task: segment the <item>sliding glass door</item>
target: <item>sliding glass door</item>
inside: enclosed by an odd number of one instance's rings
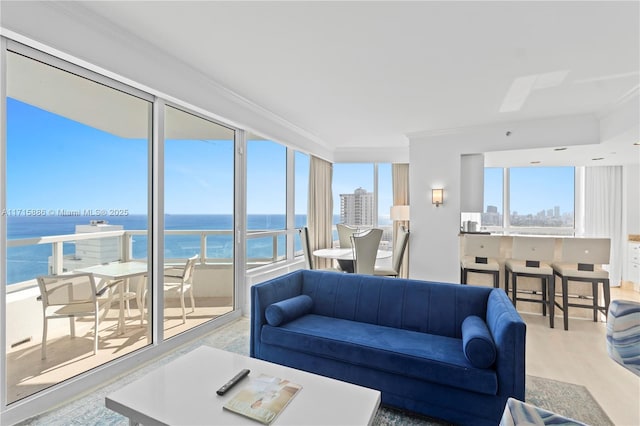
[[[152,104],[148,96],[54,58],[9,51],[6,57],[6,167],[3,180],[6,192],[6,204],[2,212],[5,221],[6,267],[6,403],[12,403],[147,345],[151,342],[147,327],[149,311],[142,312],[141,297],[145,295],[149,257],[147,244],[150,137]],[[84,285],[69,277],[77,273],[90,277]]]
[[[234,307],[234,151],[235,131],[219,124],[173,107],[165,107],[164,173],[165,226],[164,249],[165,262],[163,283],[164,311],[164,337],[170,337],[231,311]]]

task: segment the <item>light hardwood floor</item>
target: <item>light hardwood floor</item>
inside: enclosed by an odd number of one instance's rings
[[[521,313],[527,324],[526,372],[530,375],[582,385],[586,387],[615,424],[622,426],[640,426],[640,378],[608,357],[606,345],[606,323],[602,322],[595,323],[586,319],[570,319],[568,331],[563,330],[561,316],[556,316],[556,328],[550,330],[547,318],[539,315]],[[621,299],[640,301],[640,294],[625,286],[625,288],[611,288],[612,300]]]

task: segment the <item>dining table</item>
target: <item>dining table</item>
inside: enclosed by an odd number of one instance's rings
[[[313,255],[322,258],[336,260],[340,266],[341,269],[346,272],[353,273],[354,269],[353,260],[354,262],[354,254],[352,248],[325,248],[313,251]],[[392,257],[392,250],[383,250],[379,249],[376,254],[376,259],[383,259]]]
[[[124,325],[125,293],[128,293],[129,283],[129,279],[135,277],[144,275],[148,273],[148,266],[146,262],[134,261],[127,261],[123,262],[115,262],[91,266],[77,269],[78,272],[90,273],[102,280],[99,286],[101,289],[105,286],[113,287],[118,286],[119,303],[118,334],[124,334]],[[139,292],[144,291],[140,288]],[[142,297],[141,293],[138,298]],[[141,310],[141,317],[143,315]]]

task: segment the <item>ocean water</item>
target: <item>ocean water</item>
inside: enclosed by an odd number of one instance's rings
[[[105,220],[111,225],[122,225],[125,230],[147,230],[148,226],[147,215],[134,215],[109,217],[65,216],[50,216],[7,216],[7,240],[35,238],[45,236],[74,234],[76,225],[88,225],[90,220]],[[231,259],[233,251],[233,215],[178,215],[165,216],[165,230],[227,230],[229,234],[207,236],[207,258]],[[48,273],[49,258],[52,254],[52,244],[39,244],[7,248],[7,284],[11,284],[31,279]],[[196,235],[166,235],[165,240],[165,258],[186,258],[200,252],[200,237]],[[249,230],[276,230],[285,228],[286,220],[285,215],[247,215],[247,225]],[[271,258],[273,254],[273,242],[272,237],[247,240],[247,254],[249,258]],[[135,235],[133,241],[133,258],[143,259],[147,257],[147,235]],[[278,256],[284,256],[286,248],[285,237],[281,235],[278,239]],[[75,252],[75,243],[64,243],[63,252],[65,256],[72,256]],[[296,227],[306,226],[306,215],[296,215],[295,221]],[[301,249],[296,238],[296,250]]]

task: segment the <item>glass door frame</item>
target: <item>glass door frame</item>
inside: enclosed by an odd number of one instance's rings
[[[151,342],[145,347],[99,366],[13,403],[7,404],[6,394],[7,378],[6,366],[7,356],[6,328],[7,324],[6,308],[7,298],[6,277],[7,267],[6,216],[0,215],[0,227],[3,236],[0,240],[0,349],[0,423],[13,423],[47,410],[95,387],[103,385],[115,377],[137,368],[140,364],[156,358],[209,333],[220,325],[240,317],[242,304],[246,299],[246,290],[239,283],[244,283],[245,222],[245,180],[246,162],[244,154],[246,145],[245,131],[216,117],[201,113],[195,113],[196,108],[176,101],[168,102],[162,96],[145,86],[129,82],[125,83],[101,73],[106,71],[75,58],[71,58],[53,49],[34,43],[34,48],[0,35],[0,155],[0,211],[6,208],[6,103],[7,89],[6,74],[7,52],[11,51],[66,71],[95,82],[151,102],[150,127],[148,157],[148,198],[147,225],[149,229],[147,247],[150,282],[150,288],[157,289],[161,286],[164,252],[164,107],[171,104],[235,131],[234,150],[234,244],[233,311],[170,339],[163,340],[162,320],[163,304],[163,291],[152,291]]]

